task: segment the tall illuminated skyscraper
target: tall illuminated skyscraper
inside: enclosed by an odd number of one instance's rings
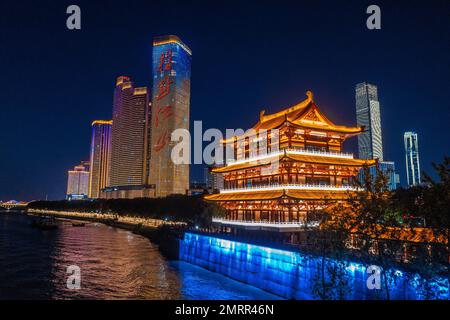
[[[171,153],[176,142],[171,142],[171,135],[175,129],[189,130],[190,96],[191,59],[192,51],[176,36],[170,35],[155,38],[153,42],[153,62],[152,119],[151,166],[150,181],[156,188],[156,196],[161,197],[173,194],[185,194],[189,188],[189,164],[175,164],[171,158]]]
[[[365,127],[365,131],[358,136],[358,142],[359,158],[364,159],[378,159],[383,162],[383,153],[382,136],[380,110],[380,106],[378,98],[377,86],[364,82],[356,85],[355,98],[356,103],[357,125]]]
[[[384,161],[383,156],[382,130],[381,123],[380,104],[378,100],[378,91],[375,85],[364,82],[356,85],[355,94],[357,122],[358,126],[365,126],[364,132],[358,136],[358,144],[359,158],[364,159],[378,159],[377,166],[388,179],[388,190],[396,190],[398,183],[398,176],[395,171],[395,163],[392,161]],[[370,169],[370,173],[374,178],[377,173],[375,166]],[[364,173],[362,169],[359,175],[361,182],[364,182]]]
[[[90,170],[89,193],[89,198],[100,198],[100,190],[108,186],[109,184],[109,165],[111,153],[111,142],[112,120],[107,121],[103,120],[95,120],[92,124],[92,134],[90,156]]]
[[[66,196],[68,200],[83,199],[88,197],[89,189],[89,176],[90,174],[87,168],[82,164],[75,166],[73,170],[68,170],[68,179]]]
[[[144,187],[148,182],[148,159],[150,154],[148,141],[149,137],[150,105],[147,87],[134,87],[132,82],[129,77],[121,76],[117,78],[114,94],[113,111],[113,121],[111,143],[110,182],[109,186],[116,189],[132,187]]]
[[[421,183],[420,166],[418,144],[418,137],[417,133],[413,132],[404,132],[404,139],[406,159],[407,182],[408,186],[416,185]]]

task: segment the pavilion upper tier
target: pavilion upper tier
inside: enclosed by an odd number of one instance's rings
[[[302,129],[313,133],[317,132],[320,133],[335,134],[337,137],[345,139],[358,134],[364,131],[364,126],[352,127],[336,125],[323,114],[314,101],[314,97],[312,91],[307,91],[306,94],[307,98],[299,103],[276,113],[266,115],[264,109],[260,113],[259,121],[249,130],[267,130],[280,129],[285,126],[289,126],[293,128]],[[236,136],[222,140],[222,143],[229,143],[249,136],[248,131],[244,135]]]

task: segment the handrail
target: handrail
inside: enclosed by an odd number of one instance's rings
[[[280,149],[272,152],[260,154],[255,156],[241,159],[235,159],[227,160],[228,165],[248,162],[261,160],[285,154],[283,152],[289,153],[306,155],[325,156],[329,156],[343,158],[353,159],[353,153],[347,153],[330,151],[326,151],[310,150],[298,148],[290,148]]]
[[[265,226],[275,226],[286,227],[295,226],[304,227],[305,223],[304,222],[296,221],[267,221],[259,220],[261,221],[249,220],[239,220],[220,218],[212,218],[212,222],[222,223],[227,224],[241,225],[246,226],[244,225]],[[305,225],[315,227],[319,226],[320,222],[318,221],[311,221]]]
[[[359,191],[360,188],[349,185],[342,185],[338,186],[334,185],[316,184],[271,184],[267,185],[255,186],[251,186],[240,188],[236,188],[224,189],[220,190],[220,193],[248,192],[255,191],[267,191],[291,189],[298,190],[319,190],[342,191]]]

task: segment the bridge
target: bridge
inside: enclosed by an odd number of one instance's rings
[[[0,208],[3,208],[7,210],[15,209],[19,209],[26,208],[26,207],[28,204],[28,202],[9,200],[11,201],[3,202],[0,201]]]

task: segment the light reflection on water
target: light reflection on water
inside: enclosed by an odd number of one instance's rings
[[[0,299],[278,299],[274,295],[184,262],[168,261],[161,256],[156,246],[143,237],[98,223],[89,223],[84,227],[73,227],[69,221],[61,221],[59,229],[44,231],[30,227],[32,218],[20,213],[0,213]],[[66,269],[70,265],[78,265],[81,269],[81,290],[69,290],[66,285],[67,277]]]

